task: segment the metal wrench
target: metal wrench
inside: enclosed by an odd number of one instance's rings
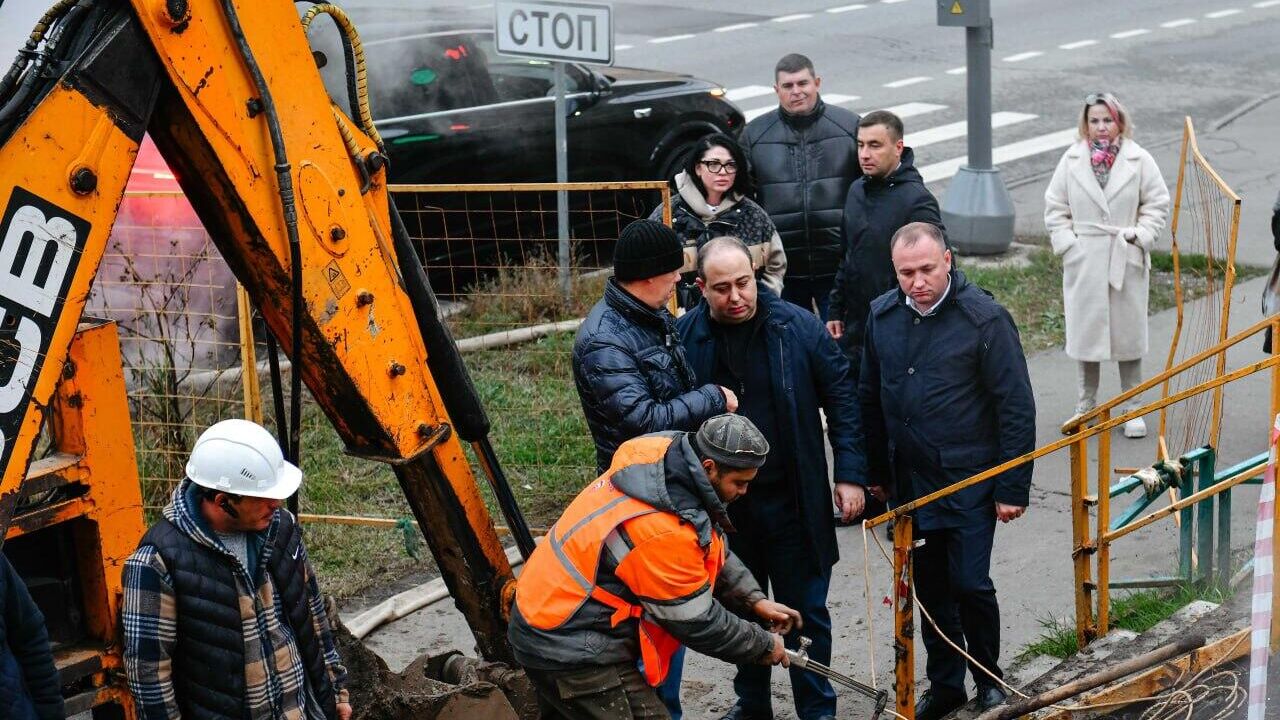
[[[888,694],[886,690],[877,690],[840,673],[827,666],[810,659],[807,653],[807,649],[811,644],[813,640],[802,636],[799,641],[799,650],[785,650],[791,666],[803,669],[828,679],[875,701],[875,709],[873,720],[879,717],[887,707],[888,699]]]

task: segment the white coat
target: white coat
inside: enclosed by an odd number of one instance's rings
[[[1067,355],[1079,361],[1124,361],[1141,359],[1148,350],[1148,305],[1150,253],[1167,219],[1170,194],[1153,157],[1132,139],[1124,138],[1104,189],[1098,182],[1091,167],[1089,146],[1084,140],[1074,144],[1063,154],[1045,193],[1045,221],[1054,253],[1062,258],[1066,346]],[[1131,242],[1124,240],[1128,229],[1137,237]]]

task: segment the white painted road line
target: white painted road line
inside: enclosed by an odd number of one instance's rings
[[[1020,62],[1040,56],[1044,54],[1042,51],[1029,51],[1009,56],[1003,58],[1003,62],[1015,63]]]
[[[696,37],[696,34],[681,34],[677,35],[654,38],[649,39],[648,42],[652,44],[660,44],[690,39]]]
[[[782,16],[772,18],[771,21],[777,23],[784,23],[811,18],[813,15],[806,13],[799,13],[795,14]]]
[[[745,121],[749,122],[757,117],[767,113],[777,107],[777,105],[772,105],[770,106],[744,111],[744,117]]]
[[[1111,38],[1116,39],[1125,39],[1150,33],[1150,30],[1143,28],[1139,28],[1131,30],[1114,33],[1110,35]]]
[[[1280,5],[1280,0],[1262,0],[1262,1],[1253,3],[1252,7],[1259,9],[1267,8],[1275,6]]]
[[[962,137],[967,134],[967,121],[960,121],[913,132],[906,133],[905,141],[908,146],[916,149],[930,145]],[[997,112],[992,114],[991,119],[992,128],[1000,128],[1035,119],[1038,115],[1013,112]]]
[[[831,94],[823,93],[821,96],[826,103],[835,104],[846,104],[860,99],[860,96],[853,95]]]
[[[1064,50],[1073,50],[1098,44],[1098,41],[1093,39],[1086,39],[1059,45],[1058,48]]]
[[[1077,138],[1078,129],[1074,127],[993,148],[993,164],[1000,164],[1032,156],[1071,145]],[[950,178],[967,162],[967,157],[959,157],[931,164],[918,169],[926,183],[938,181]]]
[[[947,69],[944,73],[951,75],[964,75],[967,71],[967,67],[963,66]]]
[[[880,1],[884,4],[895,4],[907,1],[905,0],[882,0]]]
[[[895,89],[930,81],[933,78],[926,76],[914,76],[916,77],[905,78],[905,79],[884,83],[882,87]]]
[[[1234,15],[1244,12],[1240,9],[1236,8],[1230,8],[1217,11],[1206,13],[1204,17],[1211,19],[1217,19]]]
[[[825,9],[827,13],[835,14],[866,9],[866,4],[852,4]]]
[[[756,27],[759,23],[751,22],[744,22],[735,24],[714,28],[713,32],[721,33]]]
[[[617,44],[614,49],[617,51],[632,49],[633,46],[628,44]]]
[[[1191,18],[1182,18],[1166,22],[1160,24],[1161,28],[1171,29],[1196,23],[1198,20]]]
[[[910,102],[883,109],[896,115],[901,119],[909,118],[946,109],[946,105],[918,102]]]
[[[752,98],[773,94],[774,90],[771,87],[758,85],[750,85],[736,88],[728,89],[725,97],[729,100],[735,102]]]

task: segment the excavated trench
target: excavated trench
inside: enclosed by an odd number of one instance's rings
[[[338,652],[347,668],[354,720],[530,720],[538,717],[536,693],[523,671],[500,663],[488,663],[453,652],[435,656],[420,656],[399,673],[392,672],[383,660],[352,635],[340,621],[334,621]]]

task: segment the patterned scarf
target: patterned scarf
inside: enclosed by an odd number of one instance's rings
[[[1092,169],[1101,187],[1105,188],[1108,181],[1110,172],[1119,150],[1118,142],[1110,142],[1102,140],[1094,140],[1090,142],[1091,148],[1091,163]]]

